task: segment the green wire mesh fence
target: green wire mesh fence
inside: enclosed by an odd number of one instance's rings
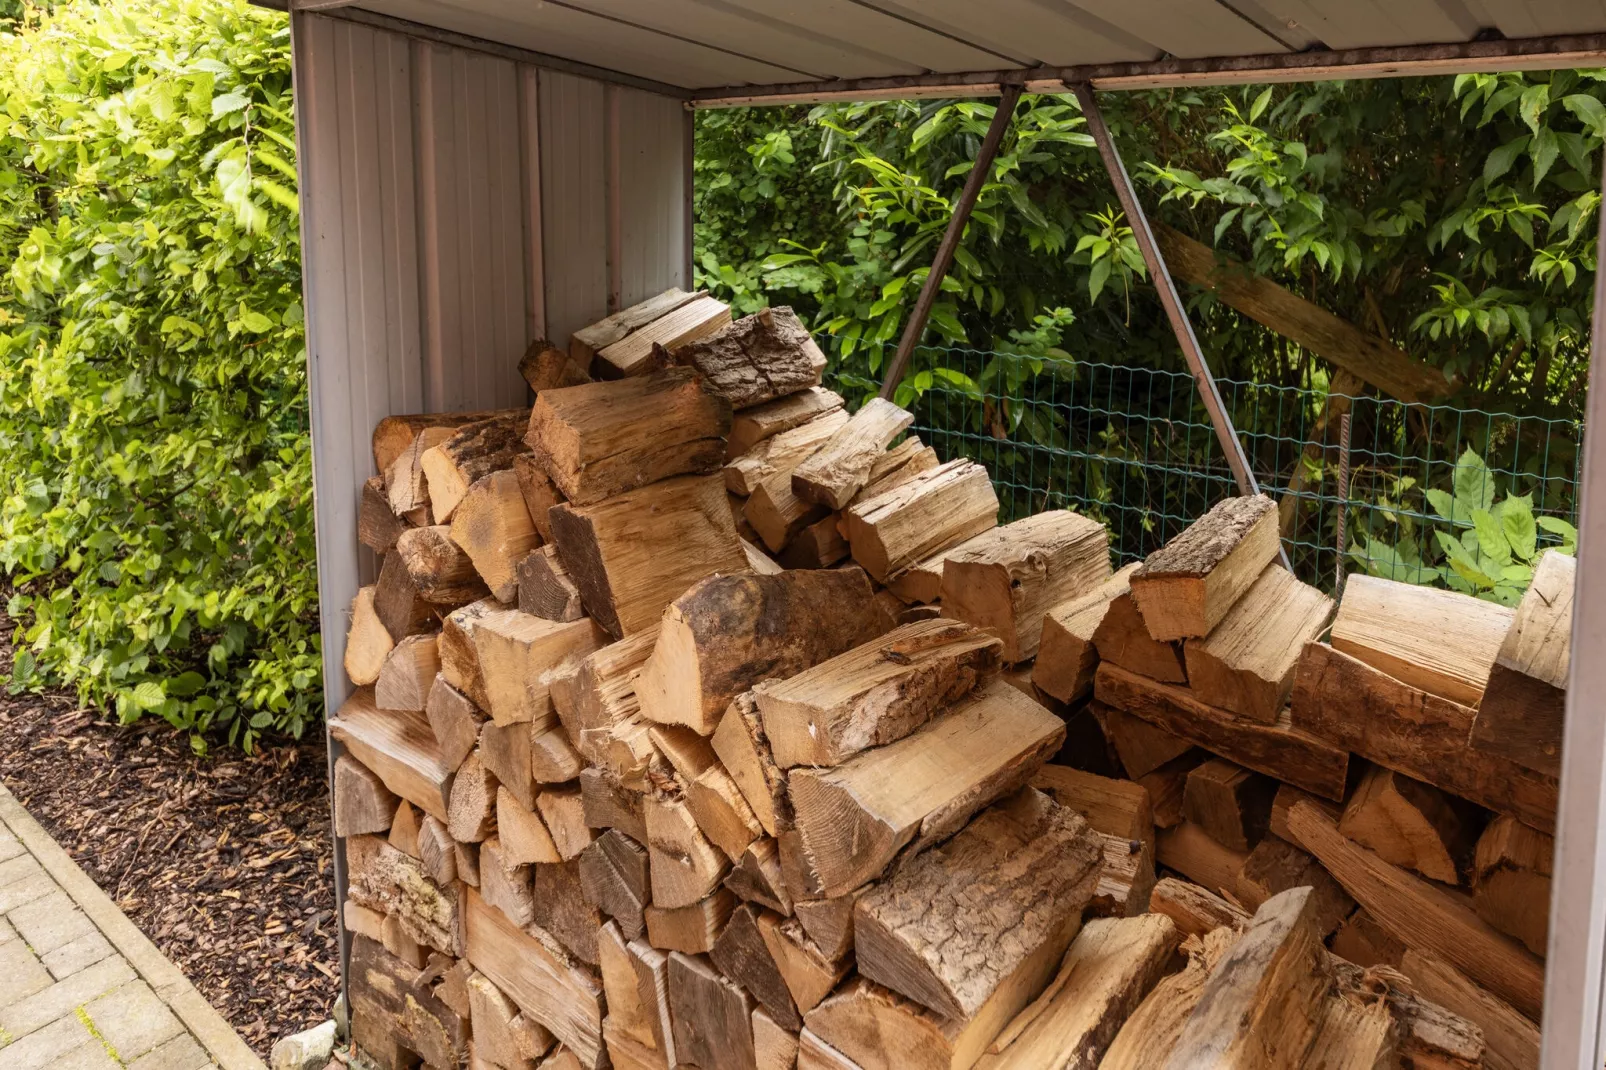
[[[1217,380],[1262,490],[1278,500],[1286,548],[1299,577],[1330,591],[1336,580],[1339,516],[1345,517],[1345,570],[1469,590],[1509,598],[1526,586],[1525,563],[1548,545],[1570,544],[1569,525],[1576,521],[1579,427],[1576,421],[1415,404],[1370,396],[1348,397],[1317,389]],[[1105,522],[1118,561],[1140,560],[1236,488],[1192,377],[1187,373],[1095,362],[1046,360],[985,351],[921,347],[899,400],[917,416],[912,429],[944,459],[966,456],[990,468],[1001,502],[1001,523],[1055,506],[1072,508]],[[879,386],[833,359],[829,383],[856,406]],[[1497,549],[1488,531],[1480,554],[1473,513],[1481,508],[1502,524],[1510,514],[1510,543]],[[1347,490],[1338,489],[1341,411],[1350,414]],[[1506,505],[1508,495],[1529,499]]]

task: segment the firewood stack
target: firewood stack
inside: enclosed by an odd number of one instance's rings
[[[1001,526],[990,476],[970,460],[939,461],[896,406],[872,400],[853,414],[820,381],[825,359],[789,308],[735,320],[712,298],[672,291],[575,334],[566,353],[538,342],[519,366],[535,395],[531,410],[388,418],[374,433],[377,476],[364,488],[358,537],[383,557],[377,580],[354,600],[345,666],[358,689],[334,718],[336,830],[346,845],[353,1040],[381,1068],[717,1070],[1190,1066],[1229,1051],[1236,1065],[1474,1067],[1526,1042],[1523,958],[1485,960],[1548,878],[1548,845],[1528,813],[1478,834],[1477,814],[1399,765],[1449,743],[1447,719],[1467,711],[1459,745],[1471,755],[1472,712],[1451,698],[1417,703],[1407,737],[1382,744],[1355,726],[1355,709],[1398,723],[1399,697],[1347,691],[1343,710],[1310,699],[1323,671],[1376,671],[1354,645],[1320,646],[1332,605],[1276,567],[1275,513],[1264,500],[1229,501],[1145,564],[1112,574],[1103,526],[1057,509]],[[1558,685],[1554,662],[1531,635],[1506,656],[1514,702],[1490,739],[1521,735],[1533,688]],[[1422,902],[1455,914],[1454,950],[1395,933]],[[1391,750],[1362,781],[1347,758],[1371,747]],[[1476,672],[1440,658],[1430,668],[1464,685]],[[1406,863],[1431,880],[1470,882],[1471,898],[1403,872]],[[1395,628],[1355,626],[1359,644]]]

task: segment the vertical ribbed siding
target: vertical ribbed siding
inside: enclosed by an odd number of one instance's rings
[[[607,314],[611,276],[628,301],[684,281],[684,112],[678,102],[636,90],[610,90],[599,82],[325,16],[301,13],[293,17],[302,178],[303,246],[326,689],[331,710],[350,692],[341,667],[350,603],[360,583],[373,580],[375,560],[355,538],[358,493],[372,473],[371,430],[383,416],[409,412],[486,409],[521,405],[528,396],[515,364],[530,340],[544,336],[565,345],[570,332]]]

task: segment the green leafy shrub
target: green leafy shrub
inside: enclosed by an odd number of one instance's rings
[[[0,565],[15,586],[8,611],[18,624],[13,688],[65,682],[127,722],[154,713],[203,742],[217,734],[248,748],[264,730],[301,734],[322,707],[302,325],[288,27],[285,18],[233,0],[115,0],[64,6],[0,36],[0,451]]]

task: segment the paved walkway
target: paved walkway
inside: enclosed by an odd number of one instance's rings
[[[181,974],[21,807],[5,788],[0,786],[0,1066],[7,1070],[176,1070],[265,1070],[262,1062]]]

